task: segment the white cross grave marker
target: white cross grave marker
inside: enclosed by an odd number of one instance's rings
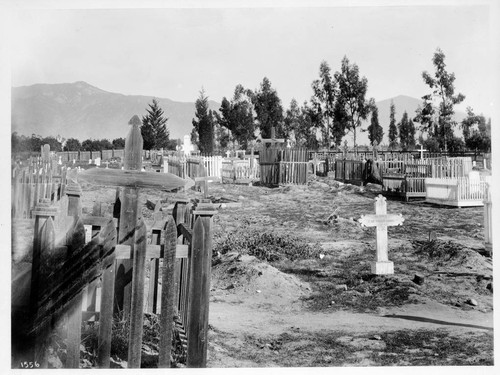
[[[371,273],[378,275],[394,274],[394,267],[393,262],[388,260],[388,245],[387,226],[393,226],[402,225],[404,219],[401,214],[397,215],[393,214],[387,214],[386,198],[379,194],[375,199],[375,215],[364,215],[358,220],[362,226],[371,227],[376,227],[376,235],[377,239],[376,248],[376,260],[371,265]]]

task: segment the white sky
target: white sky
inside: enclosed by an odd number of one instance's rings
[[[419,98],[429,92],[421,77],[422,70],[433,70],[431,59],[438,46],[445,52],[448,69],[456,74],[455,88],[467,96],[462,109],[469,105],[479,112],[490,114],[494,94],[493,79],[493,48],[499,40],[491,31],[490,2],[445,1],[443,6],[325,6],[326,2],[312,3],[318,7],[147,9],[19,9],[10,16],[11,42],[10,52],[12,87],[39,83],[59,83],[83,80],[104,90],[126,94],[154,95],[180,101],[195,101],[202,86],[211,99],[221,102],[222,96],[231,97],[237,83],[254,90],[266,75],[287,108],[293,96],[301,103],[312,95],[311,82],[317,77],[321,61],[326,59],[333,71],[339,70],[344,55],[359,66],[361,74],[367,77],[369,84],[369,95],[378,101],[401,94]],[[404,4],[398,1],[385,4]],[[342,1],[344,5],[357,3]]]

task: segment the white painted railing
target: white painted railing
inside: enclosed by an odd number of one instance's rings
[[[457,206],[482,206],[485,198],[486,187],[487,181],[490,180],[489,176],[479,176],[473,175],[470,177],[446,178],[425,178],[426,196],[426,202]]]

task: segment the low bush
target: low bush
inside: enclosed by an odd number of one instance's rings
[[[284,258],[291,260],[306,259],[319,255],[318,248],[308,243],[303,239],[299,237],[269,232],[259,232],[255,230],[249,230],[247,231],[232,232],[215,239],[214,254],[225,254],[233,251],[254,256],[259,259],[271,262],[281,260]]]

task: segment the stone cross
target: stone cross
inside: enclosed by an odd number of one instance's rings
[[[283,143],[286,141],[282,138],[279,139],[275,138],[275,127],[272,127],[271,130],[271,138],[269,139],[262,139],[262,143],[266,144],[270,144],[273,145],[279,143]]]
[[[229,158],[231,154],[231,153],[228,149],[226,152],[226,157]]]
[[[393,214],[387,214],[386,198],[379,194],[375,199],[375,215],[364,215],[358,220],[362,226],[371,227],[376,227],[376,235],[377,239],[376,248],[376,260],[371,265],[371,273],[378,275],[394,274],[394,269],[393,262],[388,260],[388,244],[387,227],[402,225],[404,219],[401,214],[397,215]]]
[[[420,158],[422,161],[423,157],[423,152],[425,151],[429,151],[424,149],[422,144],[420,144],[420,151],[419,149],[420,153]]]

